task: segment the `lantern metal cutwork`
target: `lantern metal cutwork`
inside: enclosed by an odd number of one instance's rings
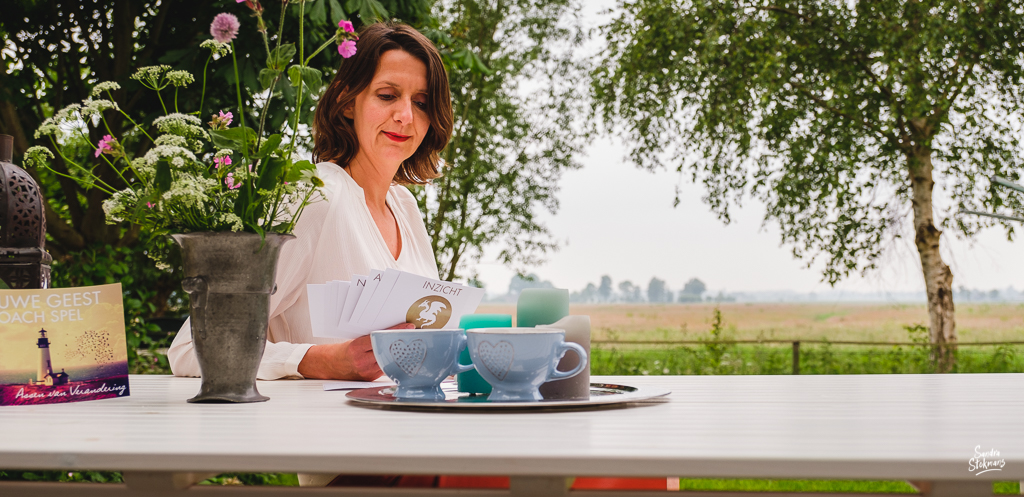
[[[13,164],[13,136],[0,135],[0,197],[0,279],[11,289],[29,289],[48,288],[50,284],[50,264],[53,258],[45,251],[45,234],[46,226],[40,189],[32,177],[23,169]]]

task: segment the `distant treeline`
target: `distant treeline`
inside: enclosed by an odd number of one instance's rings
[[[570,302],[586,304],[615,303],[688,303],[711,302],[882,302],[922,302],[926,300],[923,292],[852,292],[835,290],[819,293],[803,293],[791,291],[727,292],[721,291],[709,292],[704,282],[697,278],[692,278],[679,289],[670,289],[664,280],[653,276],[645,288],[628,280],[621,281],[616,284],[610,276],[604,274],[598,284],[590,283],[580,290],[570,292]],[[1004,289],[981,290],[960,286],[954,293],[954,301],[963,303],[996,302],[1024,302],[1024,291],[1019,291],[1011,286]],[[543,280],[534,273],[523,277],[516,275],[511,278],[507,293],[500,295],[489,294],[488,302],[515,302],[523,288],[557,288],[551,281]]]
[[[682,303],[710,301],[734,301],[733,297],[720,293],[716,296],[705,296],[707,288],[704,282],[696,278],[688,280],[681,289],[675,290],[670,289],[664,280],[654,277],[648,282],[645,288],[628,280],[624,280],[615,284],[610,276],[604,274],[598,284],[588,283],[582,290],[570,292],[570,302],[575,303]],[[517,275],[511,279],[507,294],[488,299],[493,302],[514,302],[522,290],[529,288],[556,288],[552,282],[540,279],[536,274],[530,274],[524,277]]]

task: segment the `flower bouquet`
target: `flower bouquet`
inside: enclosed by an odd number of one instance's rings
[[[332,38],[306,57],[302,44],[305,0],[298,0],[299,45],[282,42],[287,2],[283,4],[276,42],[272,48],[260,0],[238,0],[255,15],[267,56],[266,67],[259,72],[260,90],[252,92],[263,109],[245,109],[233,42],[241,24],[231,13],[220,13],[211,21],[211,38],[199,46],[209,51],[202,75],[202,96],[194,113],[179,110],[178,92],[196,82],[193,74],[164,65],[139,68],[131,78],[154,93],[164,113],[147,123],[137,121],[117,105],[112,93],[121,87],[117,82],[99,82],[85,101],[62,108],[36,130],[36,138],[49,137],[53,149],[70,167],[66,174],[49,167],[54,156],[50,148],[35,146],[25,152],[25,163],[50,170],[110,196],[103,204],[108,223],[130,222],[157,234],[170,234],[182,248],[185,291],[190,294],[192,339],[204,378],[201,393],[189,401],[248,402],[267,400],[255,390],[255,377],[264,348],[268,322],[269,299],[274,290],[276,262],[281,245],[289,239],[300,214],[323,185],[312,162],[296,159],[303,99],[310,103],[323,85],[321,71],[308,66],[311,59],[335,42],[343,58],[355,54],[357,38],[350,21],[342,20]],[[211,61],[231,59],[238,108],[216,110],[204,125],[207,70]],[[284,78],[294,89],[295,101],[287,130],[266,130],[267,112],[272,100],[282,95],[275,91]],[[74,161],[73,149],[88,141],[90,127],[107,132],[93,147],[93,166]],[[118,137],[108,122],[109,113],[119,113],[130,126]],[[97,167],[110,168],[117,181],[102,180]],[[128,150],[143,150],[133,156]]]

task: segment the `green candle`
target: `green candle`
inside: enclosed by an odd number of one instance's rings
[[[543,288],[532,288],[522,290],[517,300],[517,327],[534,327],[540,325],[549,325],[569,315],[569,292],[565,289]]]
[[[481,328],[507,328],[512,326],[512,316],[505,314],[468,314],[461,318],[459,327],[465,330]],[[492,386],[484,380],[474,369],[457,375],[458,391],[476,394],[489,394]],[[459,364],[472,364],[468,349],[461,351]]]

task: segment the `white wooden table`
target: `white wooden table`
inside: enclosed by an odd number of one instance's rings
[[[478,496],[564,494],[566,478],[576,476],[861,479],[903,479],[922,482],[926,495],[990,495],[992,480],[1024,480],[1024,374],[966,375],[595,377],[595,381],[672,389],[672,395],[664,400],[619,409],[524,413],[413,412],[364,408],[348,403],[343,392],[324,392],[319,381],[260,382],[259,389],[272,400],[262,404],[196,405],[184,402],[198,390],[198,380],[157,376],[132,376],[131,397],[74,404],[0,408],[0,469],[124,470],[126,485],[0,482],[0,495],[224,495],[453,495]],[[189,486],[195,481],[220,472],[282,472],[384,474],[512,475],[510,491],[376,490]],[[999,470],[975,476],[967,464],[977,448],[999,451],[1006,464]],[[589,491],[571,495],[625,495],[629,493]]]

